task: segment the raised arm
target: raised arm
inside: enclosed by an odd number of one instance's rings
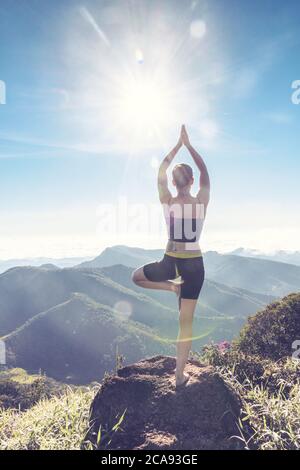
[[[190,142],[186,131],[185,126],[182,126],[182,141],[186,146],[190,153],[196,165],[200,172],[199,190],[197,194],[199,201],[207,206],[210,196],[210,180],[207,168],[202,157],[199,154],[193,147]]]
[[[182,145],[181,136],[177,144],[163,160],[159,168],[158,177],[158,184],[159,198],[161,203],[168,203],[172,196],[168,188],[167,170],[179,150],[183,144]]]

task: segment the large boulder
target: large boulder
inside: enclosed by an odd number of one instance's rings
[[[239,440],[229,438],[238,434],[237,419],[240,414],[241,404],[239,397],[223,380],[212,366],[205,366],[193,359],[188,361],[186,371],[191,377],[188,383],[176,389],[174,371],[176,364],[175,358],[167,356],[156,356],[119,369],[117,375],[108,377],[104,381],[91,406],[90,430],[87,439],[96,447],[118,450],[131,449],[135,450],[148,449],[180,449],[185,450],[237,448]],[[112,431],[114,425],[117,424],[125,410],[124,418],[117,430]]]

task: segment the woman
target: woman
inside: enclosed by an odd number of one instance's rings
[[[158,187],[160,202],[163,203],[169,238],[163,258],[159,261],[149,263],[135,270],[132,277],[133,281],[138,285],[145,288],[165,290],[175,292],[179,301],[179,332],[177,342],[176,370],[175,374],[177,387],[186,383],[190,377],[184,371],[191,347],[192,341],[192,325],[195,308],[204,280],[204,271],[203,260],[199,244],[199,239],[209,200],[210,190],[210,180],[206,166],[202,158],[191,145],[185,126],[183,125],[178,143],[164,159],[159,169],[158,178]],[[168,188],[167,170],[182,145],[186,146],[200,172],[200,185],[196,198],[189,193],[194,182],[192,167],[185,164],[180,164],[175,166],[172,173],[173,181],[178,194],[173,198]],[[180,276],[181,283],[172,282]]]

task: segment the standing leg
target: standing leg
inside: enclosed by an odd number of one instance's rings
[[[195,309],[197,303],[197,299],[186,299],[182,298],[180,303],[179,324],[179,332],[177,340],[177,347],[176,370],[176,386],[180,385],[187,381],[189,377],[187,374],[184,374],[184,369],[188,358],[192,343],[192,329],[193,317]]]

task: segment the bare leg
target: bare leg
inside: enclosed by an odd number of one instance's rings
[[[150,281],[145,277],[142,266],[133,272],[132,279],[134,283],[141,287],[151,289],[162,290],[169,291],[177,293],[179,292],[179,284],[177,284],[173,282],[168,280],[166,281],[156,282]]]
[[[181,299],[181,302],[179,318],[179,332],[177,340],[177,347],[176,370],[176,385],[179,385],[185,382],[190,377],[186,374],[184,374],[184,369],[188,358],[192,343],[192,329],[193,317],[197,301],[193,299]]]

